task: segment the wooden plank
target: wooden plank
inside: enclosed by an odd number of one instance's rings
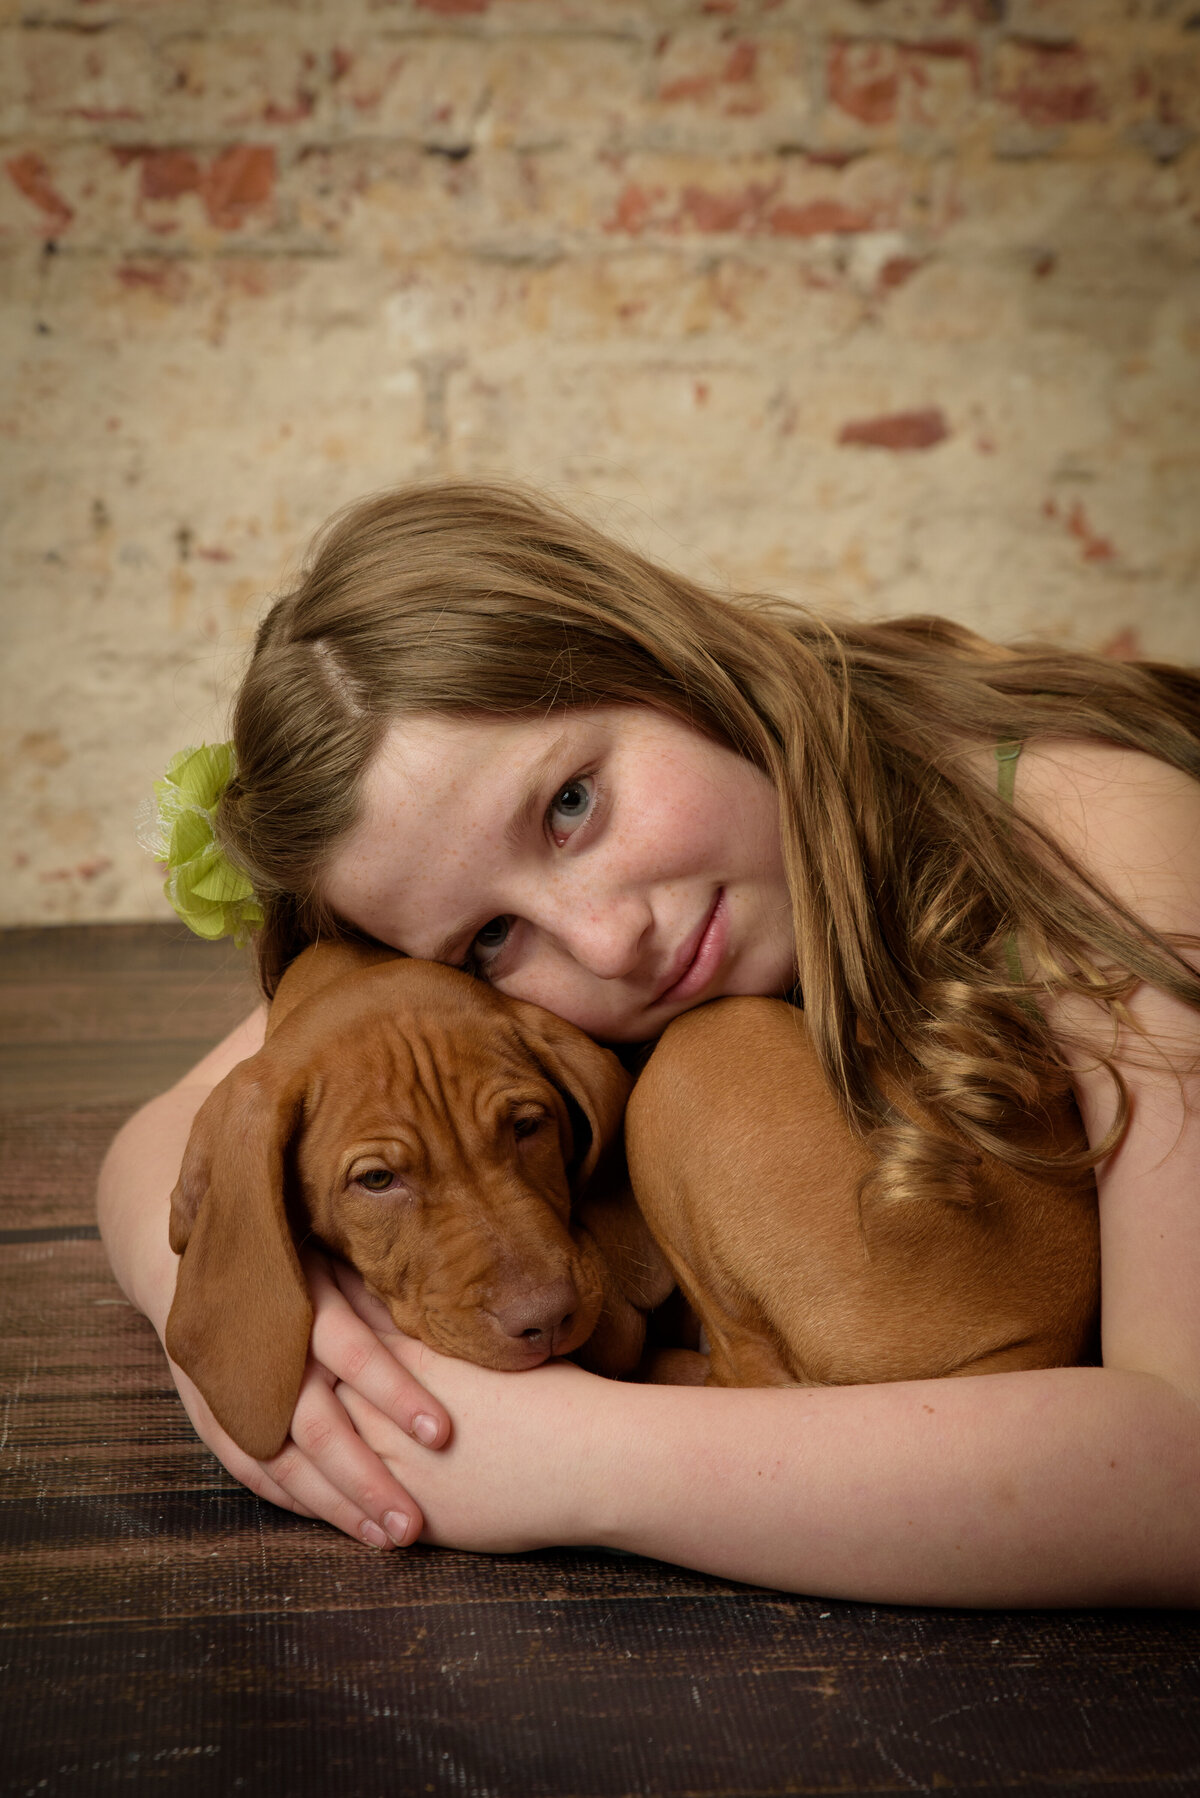
[[[270,1797],[333,1790],[350,1796],[418,1792],[551,1798],[624,1798],[625,1794],[903,1793],[1026,1790],[1112,1792],[1192,1790],[1200,1767],[1198,1704],[1179,1705],[1178,1675],[1195,1667],[1189,1650],[1153,1619],[1027,1618],[1017,1640],[987,1634],[977,1618],[928,1621],[911,1613],[787,1600],[734,1590],[687,1596],[477,1599],[471,1559],[419,1554],[376,1561],[376,1603],[310,1614],[297,1610],[272,1527],[234,1605],[223,1591],[177,1615],[178,1586],[158,1576],[154,1620],[132,1613],[10,1632],[9,1699],[23,1719],[12,1772],[32,1789],[74,1793],[88,1774],[147,1782],[176,1794],[245,1788]],[[521,1557],[521,1571],[546,1585],[575,1587],[586,1556]],[[433,1605],[413,1590],[429,1559],[458,1562],[459,1597]],[[140,1546],[178,1518],[146,1515]],[[94,1566],[81,1555],[76,1582],[90,1584]],[[212,1561],[225,1552],[217,1538],[204,1537]],[[1174,1720],[1169,1736],[1160,1726],[1164,1701]],[[130,1585],[145,1562],[130,1554]]]
[[[431,1793],[483,1798],[752,1798],[779,1794],[1046,1791],[1185,1793],[1200,1789],[1200,1622],[1194,1616],[1139,1613],[978,1614],[847,1605],[742,1587],[660,1564],[583,1550],[498,1558],[424,1550],[380,1556],[318,1524],[263,1506],[231,1479],[191,1432],[152,1329],[120,1295],[90,1229],[95,1171],[110,1135],[137,1098],[166,1084],[175,1055],[196,1057],[207,1044],[178,1031],[181,1014],[222,1029],[221,1007],[246,993],[227,955],[169,930],[6,932],[0,938],[0,1028],[18,1101],[0,1112],[0,1655],[5,1676],[0,1758],[5,1792],[84,1795],[142,1789],[188,1798],[241,1790],[268,1798],[376,1798]]]
[[[213,1046],[209,1038],[137,1041],[59,1042],[0,1045],[0,1085],[4,1109],[27,1110],[56,1103],[74,1107],[123,1107],[126,1114],[179,1079]]]
[[[133,1109],[131,1102],[56,1110],[46,1109],[43,1096],[40,1109],[0,1112],[0,1229],[21,1229],[89,1224],[94,1221],[94,1198],[96,1177],[105,1151],[117,1129]]]
[[[90,982],[80,980],[8,982],[0,985],[0,1045],[35,1044],[109,1044],[126,1041],[192,1040],[206,1043],[218,1040],[254,1009],[260,1000],[249,980],[178,978],[163,977],[157,980]]]
[[[80,979],[91,982],[125,981],[164,976],[169,980],[185,977],[200,979],[250,979],[250,952],[226,939],[213,943],[200,939],[179,923],[146,924],[67,925],[0,929],[0,983]]]

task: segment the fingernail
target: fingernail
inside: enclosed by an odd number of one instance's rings
[[[398,1546],[402,1545],[409,1530],[411,1521],[407,1515],[393,1510],[385,1515],[384,1522],[393,1542]]]
[[[359,1532],[362,1539],[369,1545],[382,1550],[390,1545],[388,1537],[380,1527],[373,1521],[368,1519],[363,1521],[359,1527]]]
[[[419,1414],[413,1419],[412,1428],[412,1434],[422,1443],[427,1446],[431,1445],[436,1441],[439,1431],[437,1420],[427,1414]]]

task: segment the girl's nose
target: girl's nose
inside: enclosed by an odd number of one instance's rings
[[[572,902],[568,897],[549,926],[553,934],[576,963],[598,979],[617,979],[627,977],[637,971],[643,961],[653,922],[648,905],[631,895],[618,898],[583,898]]]

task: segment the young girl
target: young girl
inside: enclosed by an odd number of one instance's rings
[[[972,1147],[1030,1166],[1029,1117],[1073,1092],[1086,1126],[1101,1208],[1103,1366],[849,1388],[722,1390],[611,1383],[562,1361],[516,1376],[449,1360],[398,1334],[347,1269],[308,1255],[315,1314],[310,1365],[286,1449],[269,1464],[250,1463],[223,1434],[180,1369],[172,1370],[199,1434],[254,1492],[383,1548],[422,1540],[484,1551],[583,1543],[621,1548],[767,1586],[881,1602],[989,1605],[1195,1604],[1200,1590],[1200,679],[1177,669],[998,647],[934,618],[838,629],[777,601],[718,599],[522,492],[456,484],[387,494],[348,512],[322,535],[300,584],[265,619],[235,710],[235,769],[215,812],[223,853],[252,883],[264,991],[304,943],[336,929],[461,966],[615,1044],[651,1041],[683,1009],[727,993],[794,994],[851,1126],[870,1138],[878,1191],[899,1204],[959,1193]],[[208,1089],[263,1040],[261,1011],[123,1129],[104,1166],[99,1215],[117,1278],[162,1334],[175,1283],[166,1208],[192,1118]],[[894,1121],[871,1084],[865,1042],[954,1134],[922,1136]],[[1057,1173],[1079,1178],[1078,1152]]]

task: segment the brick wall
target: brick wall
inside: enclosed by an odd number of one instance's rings
[[[3,728],[6,920],[155,916],[163,906],[131,833],[135,805],[174,747],[223,733],[221,700],[264,600],[331,509],[382,484],[435,474],[508,473],[548,485],[648,549],[709,580],[789,591],[862,614],[940,609],[999,636],[1038,631],[1078,644],[1200,660],[1200,457],[1196,373],[1200,349],[1200,0],[274,0],[0,0],[0,266],[3,270],[4,621],[10,693]]]

